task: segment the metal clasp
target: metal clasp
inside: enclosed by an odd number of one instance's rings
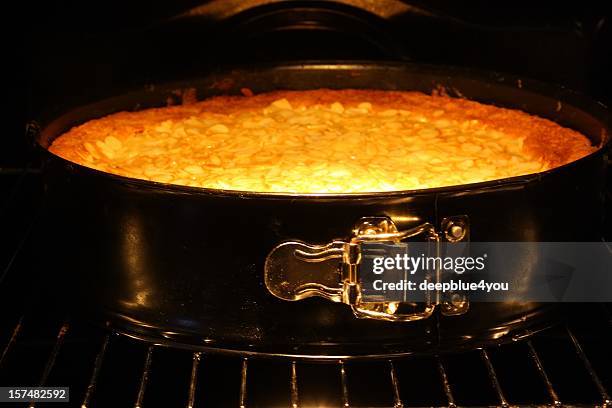
[[[399,230],[389,217],[367,217],[360,219],[353,229],[350,240],[335,240],[325,245],[312,245],[297,240],[283,242],[272,250],[266,258],[264,273],[266,288],[275,296],[286,301],[296,301],[314,296],[349,305],[356,317],[393,321],[410,321],[423,319],[432,315],[437,304],[443,303],[443,314],[461,314],[467,311],[468,300],[464,298],[463,307],[452,309],[448,300],[440,298],[438,292],[427,292],[422,302],[370,301],[363,300],[359,272],[359,268],[362,263],[362,248],[365,243],[400,243],[418,237],[420,241],[432,242],[433,251],[439,256],[439,243],[441,238],[453,242],[467,239],[467,216],[445,218],[446,223],[442,233],[438,233],[431,223],[426,222],[409,229]],[[440,282],[440,273],[437,271],[425,277],[432,282]]]

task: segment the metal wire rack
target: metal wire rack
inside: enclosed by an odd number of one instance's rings
[[[612,339],[609,318],[600,329],[603,338],[595,339],[587,333],[583,343],[570,325],[549,330],[525,341],[466,353],[368,361],[339,361],[320,363],[287,359],[276,360],[217,355],[169,348],[137,341],[101,328],[70,322],[57,323],[53,332],[50,322],[41,322],[41,316],[24,316],[17,321],[3,347],[0,357],[0,384],[13,384],[71,386],[72,406],[90,407],[121,406],[141,407],[154,406],[200,407],[236,406],[241,407],[287,407],[330,406],[340,407],[477,406],[612,406],[608,389],[611,378],[610,353],[603,342]]]

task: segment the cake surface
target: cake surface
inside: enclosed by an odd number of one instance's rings
[[[56,139],[49,148],[51,152],[76,163],[103,171],[129,177],[167,183],[216,189],[284,193],[350,193],[410,190],[472,183],[540,172],[575,160],[596,150],[586,137],[551,121],[519,111],[500,108],[462,99],[411,92],[368,90],[320,90],[306,91],[281,91],[245,96],[220,96],[185,105],[118,113],[89,121],[70,130]]]

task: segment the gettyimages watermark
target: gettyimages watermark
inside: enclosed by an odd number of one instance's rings
[[[396,301],[420,302],[433,292],[444,293],[460,293],[469,297],[471,302],[498,302],[502,301],[533,302],[612,302],[612,243],[600,242],[487,242],[441,243],[437,245],[421,242],[393,244],[376,242],[363,244],[360,271],[362,302]]]

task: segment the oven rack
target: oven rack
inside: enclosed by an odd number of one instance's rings
[[[460,353],[373,360],[318,362],[281,358],[277,359],[231,356],[175,349],[139,341],[105,329],[78,322],[50,322],[47,316],[25,315],[19,318],[4,340],[0,357],[0,383],[39,386],[70,386],[71,406],[90,407],[120,406],[135,407],[159,406],[194,407],[236,406],[241,407],[287,407],[330,406],[352,407],[467,406],[612,406],[608,388],[612,379],[610,352],[597,356],[594,352],[612,338],[611,319],[608,306],[595,306],[603,319],[597,337],[584,332],[581,323],[561,325],[515,343]],[[31,408],[45,404],[25,404]]]

